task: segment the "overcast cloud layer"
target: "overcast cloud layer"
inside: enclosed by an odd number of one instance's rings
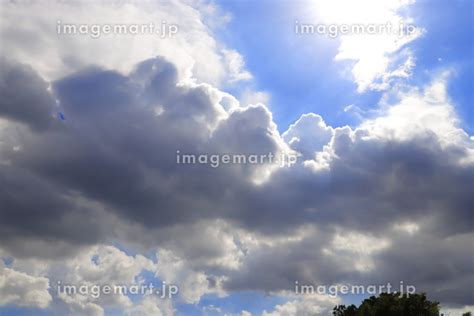
[[[157,9],[119,6],[107,13],[112,17],[130,9],[137,15],[161,12],[182,23],[182,37],[149,48],[144,40],[129,45],[141,49],[134,55],[110,49],[108,40],[71,39],[78,51],[49,31],[27,27],[10,32],[14,16],[27,15],[31,24],[40,25],[53,14],[64,17],[72,12],[64,5],[53,5],[50,13],[6,3],[2,9],[2,39],[5,43],[0,61],[0,258],[0,304],[32,307],[76,315],[101,315],[110,308],[119,308],[130,315],[172,315],[176,303],[198,303],[204,294],[222,297],[240,291],[259,291],[287,298],[286,302],[266,311],[262,315],[325,315],[341,299],[322,296],[295,297],[291,292],[296,281],[312,284],[399,284],[400,280],[428,293],[429,297],[455,308],[474,304],[472,292],[473,270],[474,141],[464,130],[446,91],[449,71],[420,87],[405,85],[371,118],[354,127],[329,125],[316,113],[304,114],[281,135],[266,104],[245,105],[220,88],[227,82],[250,79],[240,55],[220,45],[202,19],[221,13],[210,5],[190,5],[173,1]],[[145,270],[162,280],[180,285],[179,297],[175,301],[145,298],[137,302],[125,296],[95,299],[79,296],[63,297],[47,289],[60,281],[73,284],[115,284],[141,282]],[[266,164],[186,165],[176,163],[177,152],[195,154],[298,154],[298,160],[291,166],[280,167]],[[105,8],[100,5],[86,8],[100,13]],[[35,41],[20,41],[19,34],[24,38],[36,37]],[[188,29],[203,33],[186,36]],[[40,54],[28,53],[35,45]],[[73,15],[81,17],[81,8]]]

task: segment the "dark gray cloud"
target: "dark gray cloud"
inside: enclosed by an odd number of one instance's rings
[[[24,123],[37,130],[47,128],[52,120],[54,100],[47,90],[49,84],[44,80],[29,66],[16,63],[6,59],[5,57],[0,57],[0,94],[1,96],[0,115]]]
[[[2,60],[0,77],[2,102],[0,107],[2,140],[0,144],[0,234],[3,246],[16,255],[39,255],[17,245],[23,241],[38,240],[51,244],[66,243],[72,247],[95,243],[132,236],[136,242],[140,233],[158,236],[153,246],[168,245],[189,258],[200,258],[196,267],[214,275],[225,274],[230,277],[225,287],[232,290],[249,289],[274,291],[291,289],[295,280],[328,284],[338,282],[363,280],[374,282],[405,280],[430,291],[449,303],[472,303],[472,296],[460,296],[473,276],[471,251],[474,165],[463,161],[472,155],[464,144],[443,145],[436,134],[420,133],[408,139],[384,139],[372,137],[368,129],[328,128],[315,116],[309,116],[293,126],[285,136],[289,146],[301,153],[300,161],[291,167],[275,170],[267,181],[257,185],[253,180],[265,167],[252,165],[226,165],[216,168],[206,165],[181,165],[176,163],[176,152],[198,154],[276,154],[289,149],[276,130],[269,111],[263,106],[230,109],[235,102],[233,98],[207,85],[178,84],[175,66],[159,58],[143,61],[128,75],[92,67],[52,83],[51,93],[46,82],[26,66]],[[259,245],[255,251],[245,249],[245,242],[235,237],[235,242],[244,254],[241,269],[231,271],[210,265],[180,239],[187,240],[185,225],[221,219],[228,224],[227,230],[239,229],[263,238],[287,238],[299,234],[305,226],[311,226],[311,232],[298,239],[281,243]],[[374,242],[386,238],[391,246],[364,255],[362,259],[375,262],[375,268],[363,272],[352,269],[351,254],[336,258],[325,255],[325,249],[331,249],[335,235],[356,232],[372,236]],[[190,233],[197,249],[206,250],[210,257],[220,257],[225,250],[213,250],[200,244],[218,244],[219,234],[198,242],[198,229]],[[313,159],[326,143],[326,167],[316,171],[303,164],[303,159]],[[421,229],[410,236],[394,232],[394,225],[405,222],[416,223]],[[121,232],[113,227],[133,226],[138,232]],[[64,111],[66,121],[55,119],[54,113]],[[158,235],[162,230],[170,232],[169,236]]]

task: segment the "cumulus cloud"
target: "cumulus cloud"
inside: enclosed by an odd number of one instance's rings
[[[334,132],[332,127],[326,125],[322,117],[313,113],[303,115],[282,134],[282,138],[289,144],[291,148],[301,154],[304,159],[313,159],[316,153],[323,151],[323,147],[328,144],[333,135]]]
[[[46,308],[51,302],[52,298],[48,291],[49,287],[49,279],[42,277],[37,277],[20,272],[5,266],[2,260],[0,263],[0,305],[14,305],[26,307],[36,307],[42,309]]]
[[[434,134],[442,145],[456,144],[461,145],[465,144],[466,150],[472,150],[472,142],[469,141],[469,135],[460,127],[461,121],[452,105],[447,92],[447,81],[449,77],[449,72],[444,72],[421,92],[419,88],[412,88],[405,92],[400,92],[398,97],[401,101],[397,104],[388,107],[374,119],[363,122],[362,126],[370,131],[371,135],[381,138],[393,138],[403,140],[407,140],[423,134]]]
[[[206,294],[213,293],[219,294],[219,284],[216,284],[216,280],[212,284],[205,273],[201,271],[194,271],[190,267],[191,265],[181,258],[175,255],[170,250],[162,250],[157,253],[158,263],[156,270],[156,274],[157,276],[174,284],[179,284],[180,288],[180,298],[186,303],[194,304],[199,302],[201,297]]]
[[[175,64],[181,80],[193,78],[201,82],[216,84],[222,84],[251,78],[251,74],[245,70],[243,60],[239,53],[225,47],[214,38],[212,28],[224,25],[228,20],[214,4],[201,2],[192,3],[180,1],[171,0],[157,2],[148,1],[140,3],[128,2],[113,3],[104,1],[93,3],[79,3],[52,2],[45,11],[40,3],[35,4],[24,2],[9,2],[2,5],[0,31],[4,51],[31,65],[45,77],[54,80],[93,64],[124,73],[129,72],[136,63],[159,54]],[[93,26],[114,25],[118,23],[126,25],[140,25],[153,23],[157,31],[165,25],[177,25],[179,31],[172,36],[163,38],[156,34],[103,34],[95,39],[89,34],[58,34],[58,27],[68,24]],[[213,25],[207,25],[204,21],[204,15],[206,21],[213,20]]]
[[[49,307],[66,315],[104,315],[106,311],[121,308],[129,315],[173,315],[174,309],[170,297],[157,292],[163,288],[163,284],[180,284],[183,290],[175,294],[184,302],[198,302],[201,296],[207,293],[203,283],[208,283],[206,275],[202,273],[197,273],[183,265],[183,261],[179,259],[169,251],[161,251],[155,256],[147,258],[140,254],[130,255],[114,246],[101,244],[82,249],[75,254],[66,258],[12,258],[11,267],[5,267],[4,262],[0,261],[2,268],[0,282],[0,292],[3,294],[1,304],[14,304],[20,306],[38,307],[43,309]],[[160,278],[148,280],[143,277],[147,272]],[[104,287],[110,287],[112,294],[103,292]],[[156,291],[148,287],[150,283],[154,284]],[[140,290],[141,286],[145,287],[145,291],[139,290],[133,291],[133,287]],[[115,288],[125,288],[117,293]]]
[[[2,151],[3,203],[10,206],[2,210],[3,247],[18,256],[33,256],[34,252],[17,246],[35,238],[36,246],[58,244],[82,246],[112,238],[140,245],[173,250],[174,254],[161,255],[180,267],[179,277],[171,270],[161,270],[161,274],[185,284],[184,301],[195,302],[205,293],[249,289],[272,291],[287,289],[296,280],[308,280],[315,283],[354,282],[363,274],[371,280],[411,280],[424,289],[434,284],[440,286],[449,280],[439,279],[434,257],[449,253],[450,262],[464,272],[457,283],[450,278],[450,287],[461,288],[471,273],[462,246],[472,233],[472,224],[467,220],[472,199],[468,184],[473,182],[472,141],[458,126],[449,101],[442,92],[442,83],[437,82],[423,90],[401,96],[401,100],[387,109],[386,115],[364,123],[356,129],[330,127],[316,114],[305,115],[280,136],[265,105],[241,107],[233,97],[205,84],[178,84],[176,68],[158,58],[142,62],[128,75],[96,68],[88,69],[54,82],[49,92],[42,80],[22,80],[25,85],[36,82],[35,89],[48,100],[54,100],[67,116],[67,121],[53,119],[54,105],[38,110],[39,116],[51,120],[38,131],[37,117],[21,118],[5,112]],[[302,154],[295,166],[273,169],[261,183],[255,184],[255,177],[268,167],[259,165],[226,165],[216,169],[206,165],[177,165],[176,150],[189,153],[279,153],[293,150]],[[410,242],[411,248],[420,247],[417,252],[406,252],[407,264],[392,265],[390,258],[403,256],[407,249],[398,247],[404,239],[427,237],[423,243]],[[399,228],[387,236],[387,228],[413,222],[418,231],[401,238]],[[454,290],[442,290],[444,300],[462,303],[470,298],[455,299]],[[427,262],[433,269],[416,264],[421,252],[433,256]],[[22,70],[26,67],[5,60],[8,69]],[[12,190],[20,185],[27,189],[20,198]],[[380,262],[393,269],[382,278]],[[448,143],[443,137],[446,130],[456,131]],[[24,219],[37,216],[40,227]],[[53,256],[66,256],[58,246]],[[425,277],[421,279],[418,269],[424,269]],[[424,124],[426,116],[435,124]],[[267,235],[278,241],[266,242]],[[29,106],[19,101],[15,107]],[[14,216],[21,209],[24,216]],[[459,233],[466,237],[453,239]],[[37,78],[30,69],[29,77]]]
[[[327,297],[319,295],[313,295],[306,297],[302,298],[298,298],[291,300],[284,304],[276,305],[273,311],[268,312],[264,309],[262,316],[318,316],[329,315],[331,312],[333,307],[338,304],[339,300],[336,298]]]
[[[330,25],[361,25],[368,30],[357,33],[339,35],[340,43],[335,60],[340,61],[350,61],[352,78],[357,85],[359,93],[369,90],[386,90],[396,78],[408,78],[415,63],[415,57],[411,50],[406,46],[421,36],[424,30],[417,26],[415,21],[403,11],[405,9],[415,2],[411,0],[385,0],[381,1],[371,0],[365,0],[356,2],[348,0],[325,0],[315,2],[314,7],[320,22]],[[390,25],[390,29],[378,29],[382,25]],[[370,31],[369,26],[379,31]],[[343,7],[345,12],[340,12]]]
[[[174,310],[169,304],[169,303],[164,306],[152,298],[151,297],[147,297],[138,304],[130,308],[125,311],[125,315],[130,316],[153,315],[160,316],[164,316],[173,315]]]

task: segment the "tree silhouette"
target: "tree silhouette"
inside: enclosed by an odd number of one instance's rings
[[[333,308],[333,316],[439,316],[439,303],[429,301],[425,294],[401,295],[397,293],[384,293],[377,297],[373,296],[364,300],[360,306],[351,305],[347,307],[344,305],[340,305]]]

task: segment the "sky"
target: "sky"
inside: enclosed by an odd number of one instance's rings
[[[443,314],[455,316],[474,310],[474,215],[474,94],[474,1],[383,0],[213,1],[204,0],[51,2],[3,1],[0,6],[0,315],[128,315],[327,316],[339,304],[359,304],[375,285],[411,286],[441,304]],[[130,289],[151,284],[166,292],[104,294],[105,287],[124,286]],[[343,293],[340,286],[362,286],[366,293]],[[156,34],[132,28],[153,23]],[[299,293],[301,284],[318,288],[316,293]],[[365,28],[358,35],[341,29],[357,25]],[[61,284],[76,288],[76,293],[61,292]],[[109,31],[119,23],[127,28],[126,32]],[[196,162],[184,162],[184,155],[196,157]],[[391,25],[391,31],[370,28]],[[64,25],[77,28],[69,34]],[[284,160],[268,161],[270,155]],[[231,159],[243,155],[245,162]],[[301,32],[311,26],[316,32]]]

